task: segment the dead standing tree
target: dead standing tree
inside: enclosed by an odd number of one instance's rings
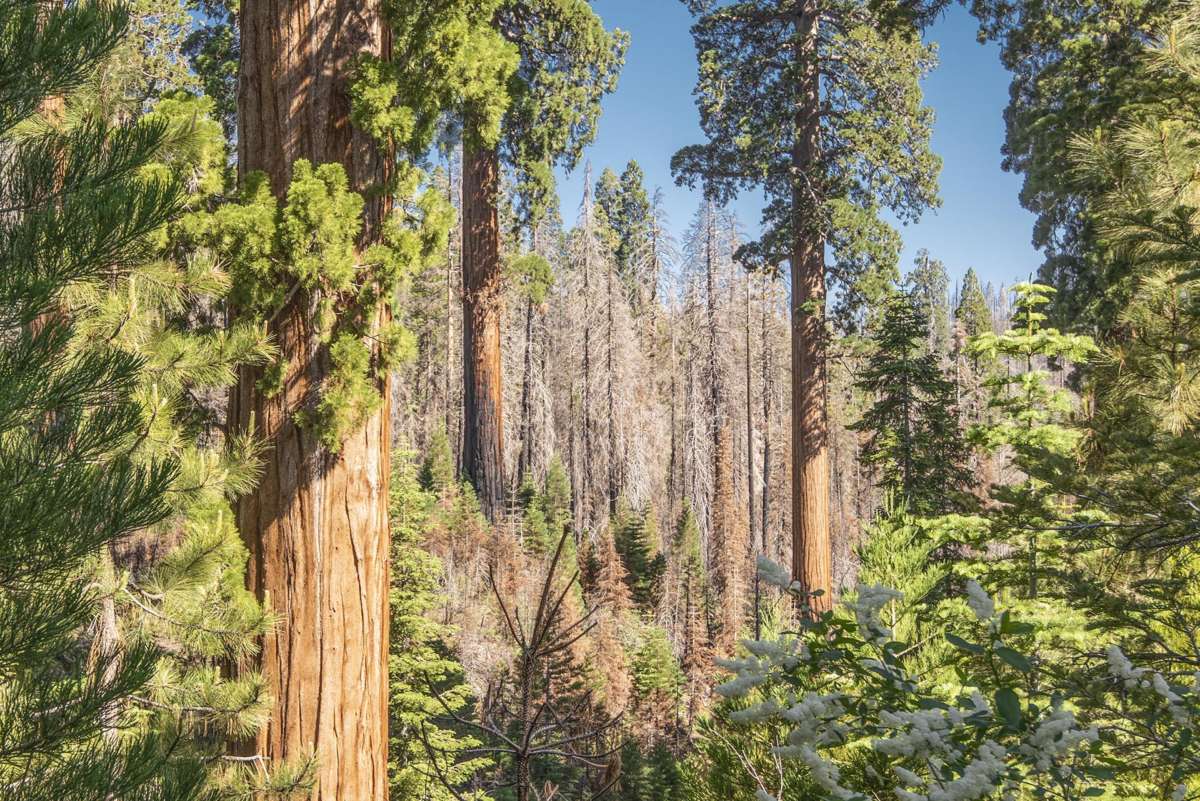
[[[430,683],[430,689],[454,724],[476,732],[485,745],[462,751],[462,758],[490,757],[500,766],[495,779],[487,786],[489,791],[513,787],[517,801],[550,801],[564,797],[559,787],[547,782],[539,790],[533,768],[548,760],[582,769],[586,775],[597,775],[599,780],[589,783],[581,801],[594,801],[615,786],[620,777],[620,739],[610,748],[603,744],[621,722],[622,714],[592,718],[598,706],[590,689],[571,693],[572,687],[562,680],[562,667],[570,649],[594,629],[596,606],[572,622],[566,622],[565,603],[579,578],[578,570],[560,586],[557,580],[568,533],[563,533],[547,568],[532,621],[523,621],[519,610],[511,609],[499,587],[493,567],[489,567],[488,579],[507,633],[516,650],[511,671],[491,682],[479,711],[479,720],[469,720],[452,711]],[[441,768],[436,749],[422,736],[440,781],[461,801],[466,801]]]

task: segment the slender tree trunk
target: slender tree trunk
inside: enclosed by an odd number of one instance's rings
[[[523,481],[530,466],[532,458],[532,425],[531,388],[533,357],[532,348],[534,305],[532,297],[526,299],[525,340],[523,367],[521,409],[521,447],[517,475],[518,484]]]
[[[819,198],[813,197],[813,187],[820,183],[820,85],[817,46],[818,9],[816,0],[804,0],[799,5],[795,56],[800,67],[796,94],[793,173],[809,180],[797,179],[793,186],[792,321],[792,343],[793,573],[806,593],[822,592],[811,601],[814,614],[832,608],[832,567],[829,501],[829,465],[826,396],[826,356],[824,323],[825,285],[824,242]]]
[[[762,351],[761,358],[762,370],[763,424],[764,428],[763,443],[763,470],[760,537],[762,553],[768,554],[770,522],[770,490],[772,470],[771,423],[773,389],[773,363],[772,359],[773,347],[770,340],[769,324],[769,309],[773,308],[774,292],[772,287],[770,294],[765,286],[762,313]]]
[[[242,367],[231,396],[229,419],[233,431],[251,431],[266,447],[260,484],[237,503],[237,524],[250,553],[248,585],[279,619],[264,641],[258,662],[275,709],[253,743],[240,743],[240,751],[258,753],[273,765],[314,755],[318,761],[314,801],[376,801],[387,798],[388,607],[390,404],[383,379],[376,388],[383,396],[379,409],[344,438],[336,455],[323,446],[316,431],[297,425],[297,411],[310,407],[332,368],[328,345],[317,325],[320,293],[298,293],[272,319],[268,328],[286,368],[281,392],[269,394],[260,389],[263,368]],[[388,58],[391,40],[376,0],[315,0],[306,4],[275,0],[243,0],[240,11],[242,46],[240,71],[238,165],[241,175],[263,170],[277,198],[285,196],[295,159],[344,165],[351,187],[368,197],[361,248],[376,240],[390,201],[378,189],[386,181],[389,158],[350,124],[347,84],[355,59],[364,51]],[[386,323],[383,306],[374,309],[373,325]]]
[[[608,462],[608,503],[610,516],[615,515],[620,491],[620,465],[617,453],[617,431],[615,409],[615,381],[613,356],[614,348],[614,270],[610,261],[606,271],[607,312],[606,347],[608,438],[609,457]]]
[[[504,491],[501,326],[503,306],[497,201],[499,189],[499,158],[497,149],[467,147],[464,152],[463,297],[464,434],[463,449],[464,471],[476,490],[483,512],[494,522],[502,512]]]

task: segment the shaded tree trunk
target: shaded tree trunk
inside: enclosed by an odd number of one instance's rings
[[[314,755],[319,763],[312,797],[318,801],[371,801],[387,798],[388,515],[390,412],[384,381],[379,383],[382,405],[331,453],[312,429],[297,425],[297,412],[311,407],[332,366],[328,348],[317,325],[320,292],[298,293],[270,320],[269,331],[286,366],[282,390],[269,395],[260,389],[263,368],[242,367],[231,395],[229,420],[233,431],[251,431],[267,446],[257,489],[237,501],[237,524],[250,553],[247,585],[278,617],[278,624],[264,640],[258,663],[276,707],[254,742],[239,744],[240,751],[261,754],[273,765]],[[362,52],[390,56],[390,39],[377,1],[319,0],[305,4],[271,0],[244,0],[241,6],[242,53],[240,67],[238,166],[243,179],[249,171],[264,171],[277,198],[285,196],[295,159],[343,164],[352,188],[368,197],[361,247],[376,239],[389,202],[377,189],[386,179],[390,159],[350,125],[347,81],[355,58]],[[385,309],[375,308],[373,324],[385,323]]]
[[[474,486],[484,513],[493,521],[502,513],[504,483],[501,330],[503,307],[497,200],[499,190],[499,156],[496,148],[468,148],[464,150],[463,183],[463,358],[464,411],[463,464],[466,475]]]
[[[807,176],[810,180],[796,180],[793,189],[793,225],[791,337],[792,347],[793,573],[806,592],[823,592],[811,601],[814,614],[832,608],[832,564],[830,535],[828,430],[826,403],[825,282],[824,245],[820,204],[810,188],[819,183],[820,136],[820,84],[817,48],[818,10],[816,0],[804,0],[799,6],[795,57],[800,67],[795,101],[793,157],[794,175]]]

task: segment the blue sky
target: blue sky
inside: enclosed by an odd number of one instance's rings
[[[1002,113],[1007,100],[1009,78],[998,62],[996,46],[977,44],[974,20],[957,4],[928,31],[927,38],[939,44],[939,66],[924,82],[927,101],[937,113],[932,147],[942,157],[941,208],[926,213],[920,223],[901,228],[905,244],[901,267],[908,269],[917,250],[923,247],[945,262],[953,279],[973,265],[985,281],[1010,283],[1035,271],[1042,259],[1029,242],[1034,217],[1020,207],[1017,197],[1022,179],[1000,169],[1003,128]],[[682,145],[702,141],[692,94],[696,62],[689,32],[690,16],[679,0],[595,0],[594,6],[607,25],[629,31],[632,40],[618,90],[605,100],[598,136],[586,153],[596,174],[607,165],[618,171],[632,157],[645,169],[649,187],[661,186],[674,233],[681,234],[696,209],[698,196],[673,184],[669,167],[671,155]],[[581,197],[583,166],[561,180],[560,191],[564,221],[574,222]],[[756,230],[758,197],[742,197],[734,207],[749,231]]]

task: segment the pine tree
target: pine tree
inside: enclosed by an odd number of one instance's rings
[[[40,3],[6,0],[0,4],[0,144],[5,153],[0,174],[0,306],[0,578],[0,787],[13,800],[132,798],[181,801],[202,797],[205,769],[158,732],[137,729],[114,737],[115,727],[129,725],[136,699],[145,694],[163,654],[151,643],[137,642],[119,652],[97,645],[101,638],[90,628],[99,600],[91,562],[132,533],[158,524],[169,516],[168,493],[180,469],[172,459],[143,458],[134,450],[146,429],[139,392],[146,377],[141,359],[117,348],[75,348],[68,299],[73,291],[125,276],[152,252],[153,237],[182,206],[182,188],[170,178],[142,173],[167,138],[164,124],[149,122],[113,128],[94,118],[63,132],[54,125],[62,97],[78,87],[121,41],[130,23],[125,9],[88,4],[48,7]],[[14,128],[23,122],[41,130],[29,136],[14,137]],[[40,109],[52,118],[32,119]]]
[[[689,0],[697,19],[692,29],[702,70],[696,93],[707,144],[684,148],[673,157],[672,168],[679,183],[704,183],[706,195],[722,204],[746,187],[762,186],[768,196],[760,239],[743,247],[739,258],[749,266],[774,269],[787,260],[792,271],[793,571],[812,596],[815,611],[832,607],[826,355],[826,245],[832,246],[839,286],[854,288],[858,278],[896,260],[896,235],[878,216],[882,206],[908,220],[934,201],[938,159],[929,152],[931,111],[922,105],[918,79],[932,66],[933,54],[914,33],[914,23],[930,11],[922,6],[815,0],[747,0],[731,3]],[[866,132],[885,128],[902,134],[886,142]]]
[[[965,468],[967,453],[955,410],[954,385],[942,373],[937,354],[928,348],[929,324],[911,295],[898,292],[886,300],[872,337],[873,351],[854,386],[874,400],[851,430],[869,432],[869,438],[860,453],[860,459],[880,472],[880,482],[887,492],[894,493],[898,506],[918,514],[935,514],[954,509],[956,497],[970,480]]]
[[[1145,100],[1156,96],[1164,85],[1140,56],[1147,43],[1163,30],[1176,5],[1166,0],[1057,0],[1033,5],[984,0],[972,5],[972,11],[980,20],[980,35],[999,43],[1001,63],[1012,75],[1005,118],[1004,169],[1023,174],[1022,205],[1037,216],[1032,231],[1032,243],[1045,254],[1037,280],[1058,289],[1050,308],[1059,327],[1093,332],[1106,330],[1123,304],[1127,262],[1106,250],[1091,205],[1111,186],[1097,175],[1075,171],[1072,142],[1113,124],[1124,114],[1138,115]],[[1185,100],[1185,106],[1197,102],[1194,90]]]
[[[79,287],[69,297],[70,314],[77,319],[75,349],[124,350],[147,364],[137,392],[145,429],[134,452],[143,461],[170,459],[181,466],[169,494],[171,513],[166,520],[100,555],[96,578],[105,592],[96,626],[102,648],[119,652],[140,639],[166,648],[154,680],[141,700],[147,724],[184,737],[179,748],[190,748],[213,760],[224,746],[210,734],[214,731],[253,737],[270,709],[260,676],[251,671],[234,677],[223,666],[253,657],[258,639],[269,631],[272,620],[244,585],[247,554],[236,528],[230,500],[254,487],[259,453],[251,439],[215,437],[223,422],[211,399],[225,394],[234,382],[238,365],[266,362],[272,350],[254,326],[217,327],[204,318],[222,302],[230,281],[208,249],[194,249],[189,232],[199,213],[224,186],[225,159],[220,127],[211,117],[209,100],[180,95],[159,100],[143,118],[143,124],[162,124],[168,135],[149,170],[187,180],[186,213],[165,230],[166,244],[157,257],[102,285]],[[306,765],[300,761],[263,768],[237,764],[221,778],[229,792],[289,793],[305,781]]]

